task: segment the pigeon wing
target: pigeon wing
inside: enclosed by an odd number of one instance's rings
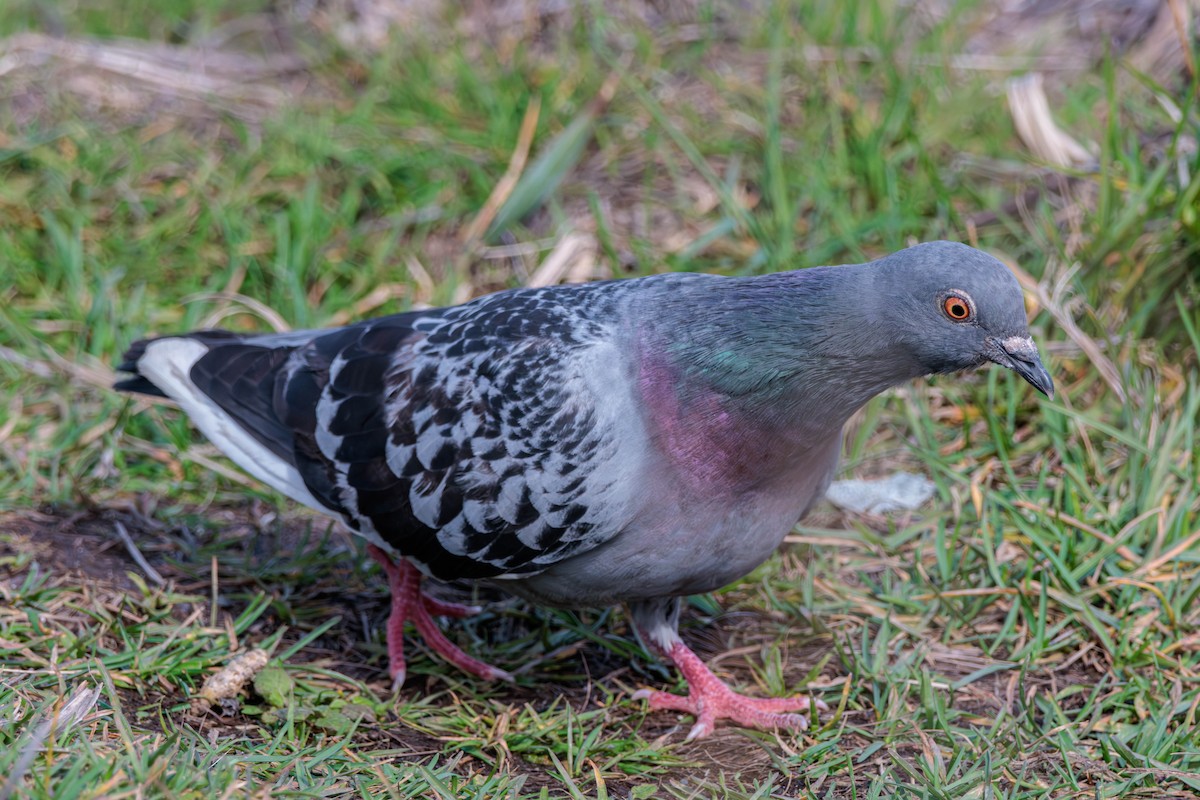
[[[380,540],[442,578],[470,578],[527,575],[604,542],[620,531],[627,516],[629,470],[615,457],[630,416],[621,399],[630,391],[610,325],[602,322],[614,291],[598,284],[592,292],[523,291],[497,294],[460,307],[396,315],[333,330],[246,338],[207,335],[208,351],[190,367],[191,382],[248,434],[295,469],[312,499],[370,538]]]

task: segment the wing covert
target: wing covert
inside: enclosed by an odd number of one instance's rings
[[[620,499],[615,497],[612,459],[617,449],[615,420],[601,408],[589,372],[599,353],[615,364],[611,329],[542,294],[527,292],[495,295],[467,306],[364,323],[321,335],[292,353],[274,389],[278,416],[293,430],[296,464],[311,492],[363,533],[373,534],[440,577],[456,578],[528,574],[613,536],[621,528]]]

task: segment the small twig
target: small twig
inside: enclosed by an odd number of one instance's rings
[[[115,527],[117,533],[121,539],[130,555],[151,581],[159,586],[163,586],[167,581],[147,562],[123,524],[117,520]]]
[[[207,705],[234,698],[267,664],[270,657],[267,651],[259,648],[252,648],[246,652],[232,658],[229,663],[207,677],[195,698],[197,703]]]

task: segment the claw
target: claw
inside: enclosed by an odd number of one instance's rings
[[[684,741],[688,743],[707,736],[713,732],[715,726],[710,722],[697,722],[690,730]]]

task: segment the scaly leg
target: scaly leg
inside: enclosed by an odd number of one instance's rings
[[[800,696],[784,698],[752,698],[736,693],[703,664],[699,657],[682,642],[677,633],[678,615],[678,601],[673,599],[639,604],[633,608],[634,620],[644,640],[664,653],[679,669],[689,686],[689,694],[685,697],[658,690],[643,689],[634,693],[633,699],[648,699],[650,708],[680,711],[696,716],[696,722],[689,732],[686,741],[705,737],[713,732],[717,719],[729,719],[742,727],[806,729],[809,720],[803,712],[814,706],[821,711],[829,708],[824,702]]]
[[[389,660],[389,672],[393,679],[393,690],[398,689],[404,682],[406,675],[403,635],[405,622],[411,620],[430,648],[461,670],[488,680],[498,679],[512,681],[513,675],[469,656],[445,637],[431,616],[465,617],[480,611],[478,607],[445,602],[427,596],[421,590],[422,573],[408,561],[402,558],[398,563],[376,545],[368,545],[368,551],[372,558],[384,568],[392,594],[392,609],[387,625],[387,644]]]

